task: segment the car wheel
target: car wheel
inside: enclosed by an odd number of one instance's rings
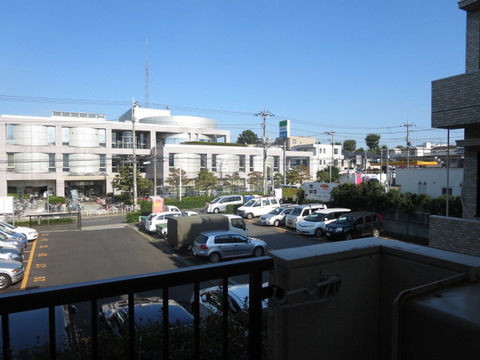
[[[218,214],[220,212],[218,208],[214,208],[213,212],[216,214]]]
[[[212,263],[218,263],[220,261],[221,257],[219,253],[218,252],[214,252],[209,255],[209,261]]]
[[[1,273],[0,274],[0,289],[5,289],[9,287],[11,283],[11,279],[9,275]]]
[[[263,248],[259,247],[256,247],[253,252],[253,256],[258,257],[263,256],[264,252]]]
[[[351,233],[347,233],[345,236],[345,240],[351,240],[352,238],[352,234]]]
[[[247,219],[252,219],[253,218],[253,214],[252,213],[248,213],[247,215]]]
[[[372,236],[375,237],[379,237],[380,234],[379,229],[375,228],[373,230]]]
[[[275,220],[273,224],[276,228],[277,227],[280,225],[280,221],[279,220]]]
[[[317,237],[322,237],[323,235],[323,230],[321,228],[317,228],[315,231],[314,235]]]

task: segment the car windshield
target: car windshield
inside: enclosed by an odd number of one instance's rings
[[[201,234],[199,235],[198,236],[195,241],[199,244],[205,244],[207,242],[208,238],[209,237],[202,234]]]
[[[351,224],[355,222],[356,218],[353,216],[345,215],[341,215],[343,216],[340,216],[336,222],[336,223],[345,224]]]
[[[6,228],[8,228],[12,230],[16,228],[15,227],[8,223],[2,221],[1,223],[0,221],[0,225]]]
[[[218,197],[214,199],[211,201],[211,204],[214,204],[219,202],[222,198],[220,197]]]
[[[242,206],[248,207],[252,207],[258,200],[256,199],[252,199],[248,201]]]
[[[269,212],[269,214],[276,215],[281,214],[284,209],[280,208],[275,208],[275,209]]]
[[[305,221],[318,222],[324,221],[327,214],[312,213],[304,218]]]

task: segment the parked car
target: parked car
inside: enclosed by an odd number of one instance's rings
[[[179,216],[176,215],[172,216],[167,215],[162,219],[158,221],[156,221],[155,226],[156,231],[155,229],[156,234],[160,237],[166,238],[166,237],[168,233],[168,218],[179,217],[195,216],[199,216],[198,212],[192,211],[182,211]]]
[[[275,197],[256,197],[251,199],[241,206],[236,210],[236,214],[244,218],[250,219],[254,217],[258,217],[268,213],[272,210],[281,206],[279,202]]]
[[[23,253],[17,249],[5,248],[1,246],[0,247],[0,260],[13,260],[21,262],[23,262],[24,258]]]
[[[0,228],[0,234],[6,235],[6,236],[21,242],[24,246],[25,249],[28,245],[28,242],[26,236],[23,234],[12,231],[8,229]]]
[[[0,260],[0,289],[4,289],[8,288],[12,284],[17,283],[23,279],[25,269],[22,262],[17,261],[13,260]]]
[[[4,248],[15,249],[21,252],[23,252],[25,248],[25,247],[24,243],[16,239],[0,233],[0,246]]]
[[[224,196],[220,196],[205,204],[205,213],[218,213],[226,211],[228,205],[240,205],[244,203],[244,197],[241,195],[228,195]]]
[[[285,223],[286,227],[296,228],[296,224],[300,222],[305,217],[318,210],[327,208],[326,204],[316,203],[314,204],[309,204],[299,205],[295,206],[291,213],[286,216]]]
[[[383,232],[384,228],[383,218],[378,213],[365,211],[363,212],[348,213],[341,216],[334,222],[326,226],[326,234],[327,238],[336,239],[344,239],[348,240],[364,236],[371,236],[378,237],[381,232]]]
[[[38,237],[38,233],[36,229],[25,227],[21,227],[15,226],[9,223],[4,221],[0,221],[0,227],[7,228],[14,232],[21,233],[25,235],[28,241],[32,241],[37,239]]]
[[[251,256],[261,257],[269,250],[267,244],[262,240],[255,238],[249,237],[228,231],[208,231],[200,233],[194,241],[192,249],[192,253],[197,256],[207,257],[212,263],[217,263],[222,259],[238,257]]]
[[[351,209],[343,208],[330,208],[318,210],[307,216],[296,225],[296,231],[301,234],[308,235],[313,235],[317,237],[322,237],[325,233],[325,229],[326,225],[335,221],[342,215],[351,211]]]
[[[99,330],[104,333],[120,335],[128,331],[128,318],[129,314],[128,305],[128,300],[120,300],[102,305],[99,315]],[[144,328],[148,326],[163,323],[163,299],[158,297],[135,298],[134,310],[135,318],[134,324],[137,329]],[[169,299],[168,306],[169,324],[173,327],[189,325],[193,324],[193,316],[183,307],[174,300]]]
[[[157,230],[156,225],[159,224],[163,224],[161,223],[167,224],[167,219],[170,217],[178,217],[182,216],[182,212],[176,212],[166,211],[168,212],[163,212],[151,214],[145,221],[144,224],[144,230],[147,232],[155,233]]]
[[[181,211],[178,207],[171,205],[164,205],[163,209],[165,210],[153,213],[152,213],[146,216],[142,216],[140,217],[139,226],[140,229],[145,230],[146,222],[148,220],[149,220],[157,214],[161,213],[170,212],[181,213]]]
[[[215,287],[211,287],[200,290],[199,295],[199,304],[200,316],[206,316],[220,312],[222,310],[223,294],[222,286],[217,286]],[[228,285],[228,302],[229,312],[236,313],[242,310],[248,309],[249,305],[249,284],[241,284],[237,285]],[[268,306],[268,300],[264,300],[262,303],[262,308],[266,309]],[[193,307],[194,301],[194,297],[192,296],[190,303]],[[264,283],[263,286],[268,286],[268,283]]]
[[[272,225],[276,227],[280,226],[285,224],[285,221],[286,215],[290,214],[294,207],[290,206],[286,206],[282,205],[281,207],[276,208],[272,210],[267,214],[262,215],[260,218],[260,223],[264,225]]]

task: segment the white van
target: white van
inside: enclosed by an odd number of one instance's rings
[[[205,213],[218,213],[226,211],[228,205],[240,205],[244,203],[244,199],[242,195],[227,195],[225,196],[220,196],[214,199],[210,202],[206,202],[205,207]]]
[[[144,224],[144,229],[145,231],[153,233],[157,231],[157,224],[167,223],[167,219],[173,217],[180,217],[184,215],[180,212],[169,211],[165,211],[165,212],[154,213],[150,215],[149,216],[145,221]]]
[[[324,204],[317,203],[315,204],[311,204],[299,205],[293,208],[292,212],[286,216],[285,223],[286,227],[296,228],[297,223],[299,223],[304,217],[309,215],[314,212],[321,209],[325,209],[328,207]]]
[[[251,199],[237,209],[236,214],[244,218],[250,219],[254,217],[258,217],[268,213],[272,210],[281,206],[279,202],[275,197],[256,197]]]

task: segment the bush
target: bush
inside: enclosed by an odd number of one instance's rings
[[[66,202],[64,197],[50,195],[48,198],[48,203],[52,205],[61,204],[65,204],[65,202]]]
[[[126,217],[127,221],[127,223],[134,223],[139,222],[139,217],[142,216],[141,212],[129,212],[131,213],[127,213]]]

